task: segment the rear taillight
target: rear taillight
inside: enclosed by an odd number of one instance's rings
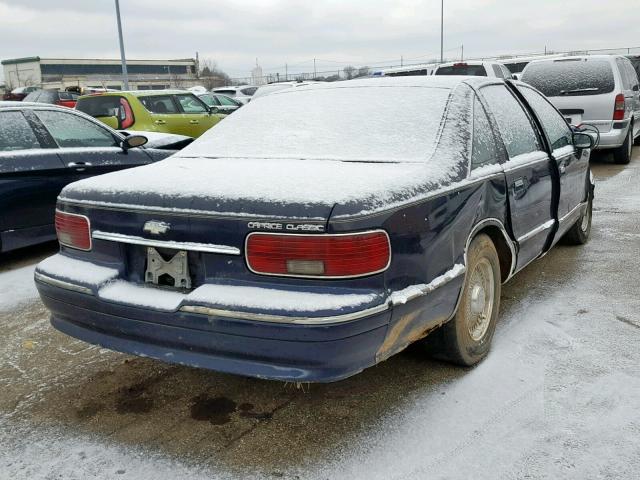
[[[120,128],[125,129],[130,128],[134,123],[134,118],[131,106],[127,100],[123,98],[120,98]]]
[[[270,275],[305,277],[336,278],[365,276],[384,271],[389,265],[391,255],[389,237],[385,231],[371,231],[362,233],[329,235],[252,233],[247,237],[246,248],[246,256],[249,269],[255,273]]]
[[[91,241],[90,224],[88,217],[81,215],[67,213],[56,210],[55,219],[55,227],[59,243],[65,246],[86,251],[91,250],[92,245]]]
[[[615,99],[614,111],[613,116],[613,120],[624,120],[625,110],[625,98],[623,94],[618,94]]]

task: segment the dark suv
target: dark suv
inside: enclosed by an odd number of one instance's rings
[[[44,90],[37,90],[27,95],[24,99],[25,102],[44,103],[73,108],[75,107],[79,95],[74,92],[60,91],[53,89],[48,89]]]

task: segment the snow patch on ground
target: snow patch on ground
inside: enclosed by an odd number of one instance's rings
[[[33,278],[34,276],[35,265],[30,265],[18,269],[6,271],[0,273],[0,311],[8,311],[21,304],[37,298],[37,292]]]

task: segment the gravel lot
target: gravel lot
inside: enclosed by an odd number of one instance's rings
[[[55,245],[41,246],[5,256],[0,265],[0,479],[100,478],[137,479],[191,478],[410,479],[632,479],[640,472],[640,156],[639,147],[630,166],[613,166],[607,156],[597,155],[591,162],[597,181],[592,241],[584,247],[559,246],[516,276],[503,290],[501,316],[490,356],[476,368],[466,370],[431,360],[414,347],[349,380],[327,385],[294,386],[169,365],[104,350],[69,338],[53,330],[31,282],[34,263],[56,251]]]

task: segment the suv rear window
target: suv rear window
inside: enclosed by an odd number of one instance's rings
[[[457,75],[480,76],[487,76],[486,68],[482,65],[477,65],[459,64],[456,65],[440,67],[435,71],[435,75]]]
[[[525,69],[522,76],[522,80],[536,88],[549,97],[554,97],[568,95],[595,95],[613,92],[615,85],[613,71],[609,62],[605,60],[580,60],[558,60],[550,62],[530,63]]]

